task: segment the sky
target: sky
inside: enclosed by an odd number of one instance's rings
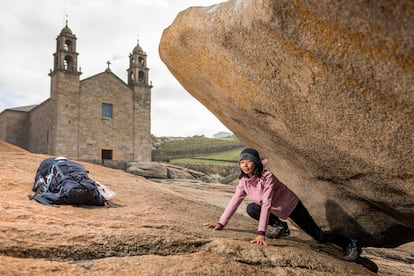
[[[230,132],[215,116],[185,90],[173,76],[159,57],[158,48],[163,30],[171,24],[179,12],[193,6],[211,6],[225,0],[34,0],[18,0],[12,1],[0,0],[0,112],[8,108],[39,104],[50,97],[50,78],[48,74],[53,67],[53,54],[56,50],[56,38],[64,27],[67,19],[69,27],[77,38],[78,65],[82,70],[81,80],[103,72],[107,67],[107,60],[111,63],[110,70],[126,82],[129,63],[129,55],[138,42],[147,54],[147,65],[150,69],[149,78],[153,85],[151,103],[151,133],[156,136],[174,136],[185,137],[199,135],[210,137],[221,131]]]

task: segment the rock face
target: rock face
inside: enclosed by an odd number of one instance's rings
[[[297,193],[320,225],[358,238],[366,245],[391,247],[414,240],[414,191],[413,187],[414,165],[413,143],[414,113],[414,1],[382,1],[308,1],[234,0],[208,7],[187,9],[179,14],[171,26],[164,31],[159,47],[160,57],[183,87],[211,111],[247,146],[254,147],[270,160],[270,169],[293,190]]]
[[[130,162],[126,170],[127,172],[145,177],[145,178],[166,179],[200,179],[204,174],[177,166],[172,165],[167,163],[147,162]]]

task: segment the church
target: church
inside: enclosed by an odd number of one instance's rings
[[[40,153],[55,156],[64,156],[70,159],[99,162],[103,162],[107,160],[122,161],[151,161],[151,135],[150,124],[151,90],[152,86],[149,82],[149,69],[147,65],[147,56],[138,42],[129,57],[129,67],[127,71],[127,83],[111,72],[108,61],[108,68],[103,72],[84,79],[80,80],[81,71],[78,67],[78,53],[76,47],[76,38],[66,22],[65,26],[57,37],[53,66],[49,74],[51,81],[49,98],[38,105],[26,106],[6,109],[0,113],[0,139],[28,150],[34,153]]]

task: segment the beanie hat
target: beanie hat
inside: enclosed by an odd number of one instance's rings
[[[244,160],[249,160],[255,163],[256,167],[259,167],[261,163],[260,157],[258,152],[254,149],[250,148],[246,148],[241,152],[240,156],[239,161]]]

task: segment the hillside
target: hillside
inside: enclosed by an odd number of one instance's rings
[[[229,183],[234,181],[240,171],[237,166],[238,158],[243,146],[236,137],[214,138],[208,138],[203,136],[183,137],[158,137],[152,136],[153,144],[152,159],[156,162],[167,162],[196,171],[204,173],[208,175],[215,175],[220,178],[219,182],[224,183]]]
[[[28,199],[35,171],[40,162],[48,155],[33,154],[0,142],[0,183],[2,192],[0,196],[0,209],[2,216],[0,223],[0,275],[41,275],[50,274],[83,275],[237,275],[333,275],[343,274],[370,275],[369,271],[362,264],[342,262],[338,250],[332,246],[317,244],[291,224],[291,237],[279,240],[269,240],[267,247],[254,245],[249,242],[255,235],[257,224],[246,216],[242,206],[224,231],[214,231],[203,227],[203,222],[216,222],[235,187],[230,185],[183,182],[166,185],[152,182],[125,172],[87,163],[82,163],[90,172],[91,177],[113,189],[117,194],[110,208],[103,207],[45,206]],[[402,250],[385,251],[364,248],[364,265],[377,263],[381,275],[407,275],[411,266],[397,259],[409,259],[409,255]]]
[[[153,137],[153,142],[152,161],[170,161],[174,159],[197,157],[201,155],[213,154],[220,153],[236,149],[241,149],[243,146],[239,140],[235,137],[223,138],[209,138],[202,136],[195,136],[191,137]],[[235,156],[231,156],[232,160]]]

